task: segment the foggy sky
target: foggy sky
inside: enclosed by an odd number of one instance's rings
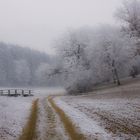
[[[53,49],[51,47],[52,42],[60,35],[69,28],[78,28],[84,26],[91,26],[98,25],[104,23],[109,24],[113,24],[116,22],[113,16],[114,12],[115,12],[116,8],[120,6],[122,0],[0,0],[0,41],[4,41],[10,43],[18,44],[23,46],[27,46],[36,49],[50,53],[53,53]]]

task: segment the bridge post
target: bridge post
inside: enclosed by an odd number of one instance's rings
[[[0,95],[3,95],[3,90],[0,90]]]
[[[31,95],[31,90],[29,90],[29,95]]]
[[[17,95],[17,89],[15,89],[15,95]]]
[[[24,97],[24,90],[22,90],[22,94]]]
[[[10,96],[10,90],[8,90],[8,96]]]

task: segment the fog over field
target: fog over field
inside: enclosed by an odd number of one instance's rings
[[[116,0],[101,0],[97,1],[95,0],[81,1],[77,0],[67,1],[62,0],[60,1],[46,1],[42,0],[28,1],[16,0],[10,1],[8,0],[4,1],[0,0],[0,14],[1,18],[0,29],[1,29],[0,36],[1,41],[0,46],[1,59],[0,64],[1,86],[63,86],[70,93],[84,92],[92,90],[93,86],[114,81],[119,85],[121,84],[119,79],[130,76],[134,77],[139,74],[140,69],[139,66],[140,61],[139,54],[139,35],[140,37],[139,28],[139,0],[126,1]]]
[[[92,26],[106,23],[109,24],[114,24],[117,22],[113,19],[112,15],[115,9],[121,5],[121,0],[81,0],[43,0],[0,0],[0,16],[1,20],[0,25],[0,40],[6,42],[16,44],[23,46],[27,46],[31,48],[51,53],[51,55],[55,51],[51,46],[54,39],[55,39],[65,31],[70,28],[78,28],[84,26]]]

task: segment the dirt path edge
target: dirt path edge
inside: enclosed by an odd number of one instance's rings
[[[62,109],[58,107],[53,99],[54,98],[56,97],[54,96],[49,96],[48,99],[49,102],[53,108],[59,116],[61,121],[62,121],[63,124],[65,129],[67,132],[71,140],[85,140],[86,139],[84,135],[77,130],[75,126],[71,120]]]
[[[33,140],[35,138],[36,132],[36,125],[38,114],[37,116],[38,112],[38,100],[40,99],[37,99],[33,101],[31,108],[30,114],[27,122],[24,128],[23,128],[21,136],[20,135],[19,140]]]

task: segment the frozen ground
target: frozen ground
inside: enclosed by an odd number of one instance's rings
[[[37,128],[36,132],[37,138],[35,139],[40,140],[69,140],[69,138],[66,132],[65,131],[65,130],[62,123],[61,122],[59,117],[53,109],[47,100],[47,98],[44,98],[39,100],[39,110],[38,115]]]
[[[39,98],[41,99],[47,96],[47,95],[54,94],[58,94],[63,92],[65,91],[61,89],[43,88],[34,88],[34,95],[36,96],[30,97],[6,97],[0,96],[0,140],[17,140],[22,131],[22,129],[24,126],[29,116],[29,114],[32,102],[34,99]],[[31,87],[30,89],[32,89]]]
[[[79,96],[58,96],[53,99],[59,107],[67,114],[75,125],[78,131],[82,132],[86,136],[87,140],[140,140],[140,82],[138,81],[136,82],[130,83],[123,86],[118,87],[101,89],[91,93],[87,95]],[[34,88],[34,95],[36,96],[30,97],[4,97],[0,96],[0,140],[17,140],[28,118],[32,102],[34,99],[39,98],[39,110],[38,115],[37,128],[36,132],[38,137],[37,136],[37,140],[43,140],[47,139],[54,140],[67,140],[69,139],[64,129],[59,117],[55,112],[48,102],[47,103],[46,97],[51,94],[59,94],[64,93],[64,90],[58,89]]]
[[[95,92],[85,96],[69,96],[57,97],[55,100],[57,104],[58,105],[66,112],[76,125],[79,130],[80,131],[81,131],[86,135],[88,139],[92,140],[96,139],[101,140],[139,140],[140,138],[140,82],[135,82],[137,83],[130,84],[123,86],[113,88],[98,90]]]
[[[14,97],[0,97],[0,140],[13,140],[17,139],[17,138],[21,132],[27,118],[29,113],[29,108],[30,110],[32,98]]]

